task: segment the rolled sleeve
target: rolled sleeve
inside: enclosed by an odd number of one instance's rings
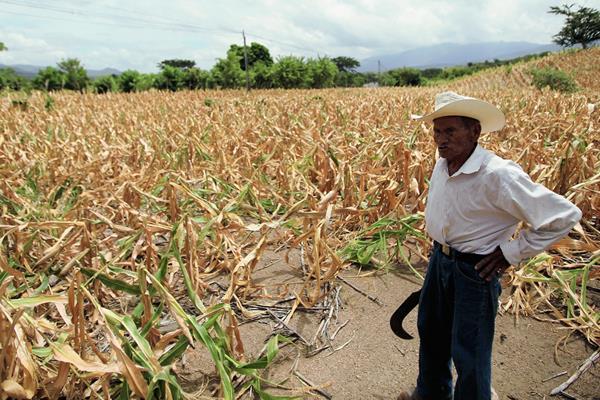
[[[566,235],[577,223],[581,219],[582,213],[576,206],[562,196],[553,192],[542,185],[533,182],[527,174],[514,164],[510,169],[510,173],[502,181],[502,194],[499,198],[499,206],[512,215],[527,224],[515,240],[503,243],[499,245],[505,257],[514,266],[523,260],[534,256],[547,249],[550,245]]]
[[[521,253],[519,249],[519,244],[515,239],[514,241],[510,241],[500,244],[500,248],[506,260],[512,265],[516,265],[520,263],[522,259]]]

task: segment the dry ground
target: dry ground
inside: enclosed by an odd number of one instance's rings
[[[388,327],[388,319],[400,302],[420,285],[418,280],[398,266],[386,272],[380,271],[368,277],[359,277],[357,269],[353,268],[342,274],[348,281],[382,301],[382,307],[339,280],[341,305],[337,320],[332,321],[330,334],[348,320],[332,342],[332,348],[344,347],[336,351],[328,349],[308,358],[304,346],[298,345],[284,347],[266,376],[273,382],[285,381],[284,386],[300,389],[307,387],[289,372],[294,369],[313,384],[320,387],[334,399],[394,399],[401,390],[413,387],[417,374],[418,338],[408,341],[397,338]],[[502,399],[518,400],[551,398],[549,392],[569,377],[595,350],[580,337],[574,335],[567,340],[565,346],[559,346],[555,356],[555,346],[567,332],[560,325],[521,317],[517,322],[513,315],[499,315],[497,319],[493,361],[493,384]],[[287,283],[292,287],[301,281],[299,254],[291,254],[288,265],[283,259],[284,251],[277,253],[270,251],[264,255],[256,274],[256,282],[265,286]],[[212,372],[205,366],[212,365],[207,354],[201,349],[188,351],[177,366],[178,373],[187,390],[197,390],[205,381],[205,374]],[[252,358],[256,357],[276,323],[270,318],[242,325],[241,329],[247,353]],[[567,393],[578,399],[600,399],[600,367],[596,365],[568,388]],[[313,338],[320,320],[320,314],[296,312],[289,325],[310,342]],[[416,334],[416,309],[407,318],[404,325],[411,333]],[[303,393],[301,398],[316,399],[327,397],[314,392]],[[271,393],[283,394],[288,393],[270,389]],[[551,379],[554,375],[564,371],[564,375]]]

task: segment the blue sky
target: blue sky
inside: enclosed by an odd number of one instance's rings
[[[248,42],[256,41],[268,47],[274,57],[290,54],[307,57],[346,55],[359,59],[377,55],[396,53],[416,47],[447,42],[524,41],[548,44],[563,25],[563,17],[546,13],[551,5],[561,5],[566,1],[522,0],[382,0],[378,1],[360,0],[343,1],[329,0],[284,1],[276,0],[225,0],[215,1],[193,0],[95,0],[0,0],[0,39],[10,50],[0,53],[0,64],[54,65],[61,59],[73,57],[80,59],[85,67],[93,69],[111,67],[123,70],[131,68],[146,72],[156,71],[156,64],[164,59],[175,58],[194,59],[200,68],[210,69],[217,58],[224,57],[230,44],[242,44],[242,29],[246,32]],[[600,9],[600,0],[580,0],[577,4]]]

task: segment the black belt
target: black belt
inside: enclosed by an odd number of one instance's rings
[[[472,264],[476,264],[488,255],[477,254],[473,253],[464,253],[457,250],[447,245],[443,245],[434,240],[434,248],[439,249],[446,257],[457,260],[465,262]]]

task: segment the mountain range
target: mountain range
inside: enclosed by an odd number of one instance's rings
[[[451,66],[464,65],[470,62],[482,62],[487,60],[492,61],[496,59],[502,60],[549,51],[559,51],[561,47],[554,44],[541,44],[526,42],[486,42],[465,44],[447,43],[417,48],[393,54],[388,54],[371,57],[361,60],[361,64],[357,71],[362,72],[377,72],[379,68],[378,61],[382,71],[403,67],[428,68],[439,68]]]
[[[561,47],[554,44],[542,44],[526,42],[488,42],[486,43],[474,43],[466,44],[448,43],[416,48],[392,54],[387,54],[371,57],[361,60],[361,64],[357,71],[362,72],[377,72],[380,65],[381,71],[402,67],[429,68],[437,68],[460,65],[465,65],[470,62],[480,62],[497,59],[501,60],[514,58],[529,54],[534,54],[549,51],[559,51]],[[45,67],[21,64],[13,65],[6,65],[0,64],[0,68],[10,67],[19,75],[29,78],[34,77],[40,69]],[[120,74],[119,70],[112,68],[105,68],[97,70],[91,69],[86,71],[91,78],[107,75]]]

